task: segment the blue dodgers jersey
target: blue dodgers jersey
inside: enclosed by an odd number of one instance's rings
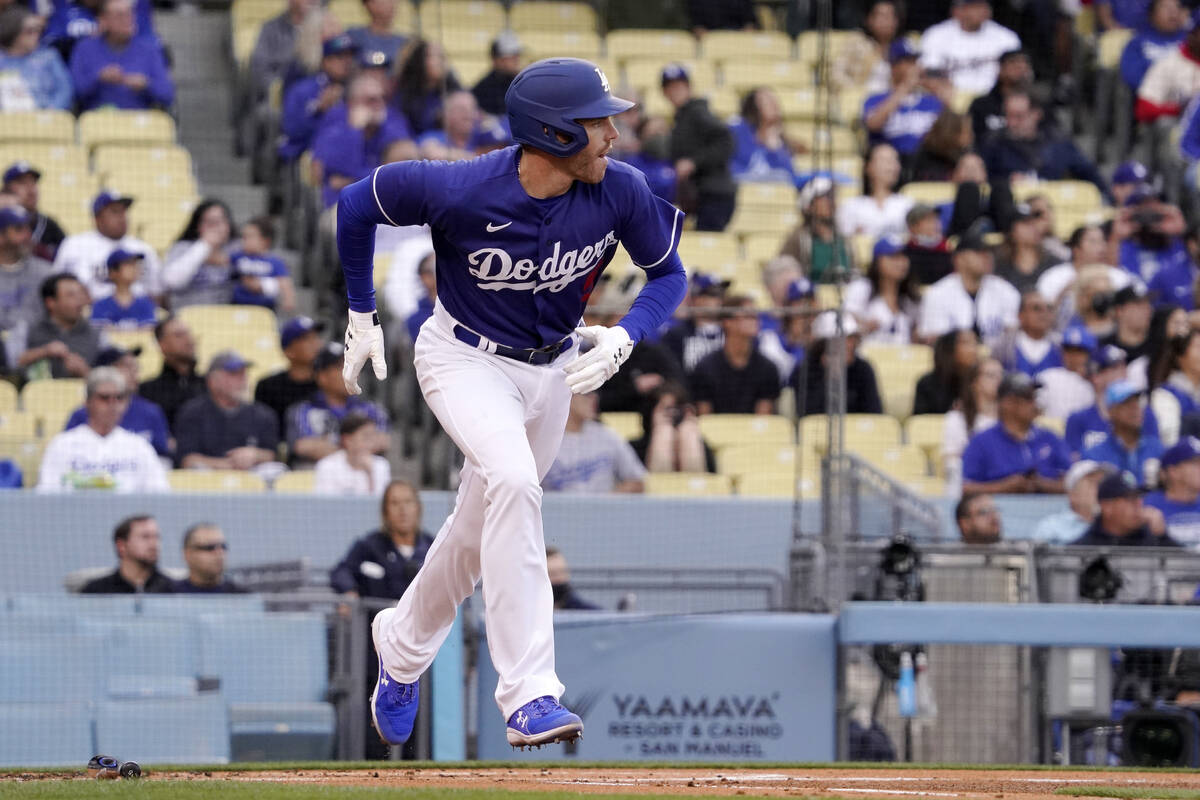
[[[459,323],[499,343],[518,348],[538,348],[554,344],[570,334],[578,324],[597,279],[611,261],[620,242],[651,279],[674,268],[673,256],[681,231],[683,213],[651,192],[643,175],[634,168],[610,157],[605,176],[599,184],[576,182],[564,195],[542,201],[528,196],[519,182],[517,168],[520,146],[512,146],[469,161],[450,162],[410,161],[384,165],[370,178],[380,211],[396,226],[429,224],[435,249],[439,301]]]

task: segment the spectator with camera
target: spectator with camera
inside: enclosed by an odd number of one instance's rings
[[[0,354],[0,364],[16,364],[26,346],[27,336],[43,315],[43,306],[40,296],[42,283],[52,274],[52,265],[30,252],[31,238],[30,216],[22,207],[0,208],[0,331],[3,335],[3,350]]]
[[[159,42],[154,38],[138,36],[132,0],[103,0],[100,9],[97,35],[78,41],[71,54],[70,69],[77,105],[80,111],[113,106],[123,109],[169,108],[174,103],[175,89]]]
[[[1133,476],[1123,472],[1115,472],[1106,476],[1100,483],[1097,490],[1099,512],[1092,523],[1071,545],[1101,547],[1124,546],[1178,547],[1179,543],[1165,532],[1156,534],[1151,528],[1162,525],[1162,517],[1153,508],[1149,515],[1143,507],[1142,492]]]
[[[167,252],[164,261],[163,278],[168,290],[170,307],[176,310],[189,305],[206,304],[228,304],[232,300],[234,285],[232,258],[233,253],[232,240],[234,231],[231,211],[224,202],[214,199],[204,199],[196,206],[183,232]]]
[[[325,495],[352,496],[379,496],[391,480],[391,470],[388,461],[374,452],[377,447],[379,431],[374,422],[364,414],[354,412],[347,415],[338,422],[338,449],[316,462],[314,480],[315,493]]]
[[[342,375],[344,348],[340,343],[328,343],[318,353],[313,364],[314,376],[318,389],[310,398],[291,407],[287,413],[287,439],[293,468],[306,468],[340,449],[338,431],[341,420],[352,413],[362,414],[372,421],[376,429],[367,435],[371,442],[370,452],[377,454],[386,453],[390,445],[387,414],[380,406],[360,396],[349,396]]]
[[[44,28],[43,19],[22,5],[10,5],[0,15],[0,72],[10,76],[4,81],[2,105],[5,111],[44,109],[71,110],[73,91],[70,75],[58,51],[39,44],[39,38]]]
[[[101,350],[92,364],[92,368],[115,367],[121,372],[130,391],[125,411],[118,424],[123,429],[139,435],[149,443],[161,458],[170,459],[172,448],[167,420],[161,408],[132,391],[138,384],[138,357],[142,349],[125,350],[120,347],[110,345]],[[64,431],[86,424],[88,420],[88,410],[86,405],[75,410],[67,420]]]
[[[121,493],[169,492],[165,470],[150,444],[139,435],[120,427],[119,422],[127,411],[133,387],[116,367],[106,366],[93,369],[86,380],[86,423],[57,434],[48,444],[41,463],[37,491],[53,493],[92,489],[106,489]]]
[[[894,148],[902,160],[910,160],[942,111],[942,102],[935,96],[924,91],[920,85],[921,69],[917,62],[921,54],[911,42],[900,37],[891,43],[887,54],[891,74],[889,91],[868,97],[863,106],[862,117],[871,144],[886,142]]]
[[[972,437],[963,454],[963,493],[1062,493],[1063,477],[1070,465],[1069,455],[1061,439],[1051,432],[1034,424],[1039,412],[1036,396],[1039,385],[1036,380],[1022,373],[1008,373],[1001,382],[998,391],[998,424]]]
[[[177,442],[176,463],[182,469],[251,470],[255,467],[275,460],[279,437],[276,417],[267,407],[247,400],[248,388],[247,368],[252,365],[232,350],[225,350],[213,355],[206,376],[207,393],[189,400],[179,411],[173,427]]]
[[[966,545],[987,545],[999,543],[1003,538],[1002,519],[993,497],[985,493],[963,494],[955,508],[955,517],[961,540]]]
[[[1037,381],[1043,385],[1039,397],[1039,404],[1045,416],[1060,420],[1066,420],[1074,413],[1088,407],[1095,402],[1096,394],[1090,379],[1090,363],[1097,346],[1096,340],[1084,326],[1072,325],[1064,333],[1059,345],[1062,355],[1062,364],[1044,370],[1037,375]]]
[[[1037,290],[1052,303],[1057,311],[1058,328],[1064,327],[1075,315],[1075,298],[1078,278],[1082,270],[1093,265],[1104,265],[1108,257],[1108,242],[1104,231],[1099,225],[1084,225],[1075,229],[1067,241],[1070,252],[1070,260],[1051,267],[1041,274],[1036,283]],[[1123,288],[1133,281],[1133,276],[1124,270],[1109,266],[1108,275],[1115,289]]]
[[[210,522],[201,522],[190,526],[185,532],[182,545],[183,554],[189,575],[174,583],[173,592],[187,594],[245,594],[245,589],[225,577],[225,567],[228,545],[225,535],[219,526]]]
[[[691,374],[692,394],[699,414],[721,413],[760,414],[773,414],[780,390],[779,373],[774,364],[758,351],[757,340],[760,328],[759,318],[751,298],[744,295],[726,297],[722,321],[723,339],[721,349],[711,353],[698,362]]]
[[[631,445],[596,419],[598,403],[595,393],[572,395],[563,441],[558,454],[542,481],[543,490],[597,494],[612,493],[641,493],[646,470]]]
[[[84,594],[171,593],[174,589],[173,581],[158,570],[161,537],[158,524],[154,517],[146,514],[139,514],[127,518],[118,523],[113,534],[114,547],[118,560],[118,568],[111,573],[88,582],[79,591]]]
[[[980,230],[973,228],[960,237],[953,255],[954,272],[930,286],[923,296],[917,334],[920,339],[930,343],[937,337],[949,331],[967,328],[978,331],[984,343],[991,346],[1008,330],[1016,327],[1021,295],[1011,284],[993,274],[993,255]]]
[[[1146,406],[1145,392],[1127,380],[1117,380],[1106,388],[1104,398],[1110,429],[1097,443],[1083,450],[1082,458],[1111,465],[1119,471],[1128,472],[1142,487],[1154,487],[1157,483],[1159,464],[1164,448],[1156,435],[1145,430],[1144,421]]]
[[[837,334],[837,311],[826,311],[819,314],[812,322],[813,343],[792,378],[792,385],[795,392],[798,416],[830,413],[827,407],[827,372],[834,367],[828,344]],[[870,364],[856,353],[861,341],[861,336],[854,316],[846,314],[841,318],[845,349],[845,392],[846,414],[882,414],[882,403],[874,371]]]
[[[44,378],[86,377],[102,343],[101,334],[85,315],[88,302],[87,290],[72,274],[58,273],[46,278],[39,288],[45,315],[32,326],[26,339],[26,348],[19,356],[15,366],[26,370],[29,379]]]
[[[667,380],[645,398],[642,408],[642,436],[630,444],[649,472],[716,472],[716,466],[714,454],[703,438],[699,428],[697,412],[682,384]]]
[[[1099,511],[1097,492],[1100,482],[1107,476],[1113,473],[1113,468],[1106,464],[1089,460],[1079,460],[1072,464],[1064,479],[1064,487],[1067,495],[1068,509],[1041,519],[1034,530],[1032,538],[1036,541],[1062,545],[1074,541],[1085,532],[1095,519]]]
[[[1190,258],[1182,238],[1186,230],[1186,223],[1178,206],[1160,202],[1151,187],[1143,186],[1127,198],[1125,207],[1118,212],[1112,224],[1111,240],[1117,242],[1117,264],[1146,284],[1150,284],[1160,270],[1181,264],[1190,266]]]
[[[1171,537],[1185,546],[1193,548],[1200,546],[1200,439],[1193,436],[1183,436],[1162,454],[1160,472],[1162,488],[1145,496],[1142,500],[1146,506],[1159,510],[1163,515],[1168,532]]]
[[[381,524],[379,528],[356,540],[329,576],[333,591],[355,598],[366,597],[394,600],[402,596],[415,577],[433,541],[433,537],[421,528],[422,505],[416,489],[406,481],[393,480],[386,487],[381,498]]]

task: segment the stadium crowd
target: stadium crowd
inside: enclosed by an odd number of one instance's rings
[[[703,432],[712,415],[806,416],[826,413],[830,342],[846,333],[846,410],[853,414],[942,419],[925,471],[949,494],[1069,493],[1074,514],[1089,504],[1072,496],[1078,464],[1105,464],[1196,514],[1200,509],[1181,449],[1200,433],[1200,318],[1196,303],[1200,226],[1193,194],[1200,113],[1200,15],[1171,0],[1095,2],[1087,11],[1099,34],[1127,32],[1116,73],[1128,90],[1131,142],[1115,142],[1120,164],[1105,160],[1106,122],[1084,133],[1089,93],[1069,66],[1088,37],[1070,35],[1078,9],[1060,3],[971,0],[914,4],[879,0],[839,5],[837,39],[820,77],[854,104],[822,134],[823,116],[798,127],[790,88],[773,85],[769,69],[753,84],[742,82],[734,109],[717,100],[736,72],[729,63],[663,56],[648,77],[635,78],[631,61],[609,60],[613,89],[643,101],[616,121],[621,134],[613,155],[642,169],[654,191],[689,212],[682,248],[692,290],[676,321],[637,347],[626,368],[594,396],[575,399],[562,452],[544,486],[561,491],[642,492],[656,474],[717,472],[721,455]],[[147,243],[129,217],[137,197],[103,188],[91,201],[92,229],[66,230],[39,205],[46,166],[24,159],[6,165],[0,197],[0,369],[13,385],[82,378],[85,398],[61,431],[48,429],[36,476],[0,460],[6,483],[52,491],[107,487],[120,491],[167,491],[179,470],[246,471],[271,482],[286,471],[311,471],[313,492],[381,495],[406,448],[416,395],[348,397],[340,377],[341,353],[322,320],[339,321],[344,305],[331,237],[338,192],[381,164],[409,158],[464,159],[509,145],[503,90],[534,52],[520,31],[497,28],[479,57],[488,63],[467,81],[430,25],[404,30],[402,0],[365,0],[357,27],[313,0],[291,0],[257,28],[237,117],[238,142],[271,192],[274,215],[239,221],[220,197],[201,200],[166,248]],[[60,3],[47,19],[19,4],[0,11],[0,107],[4,110],[173,109],[172,67],[147,0]],[[396,345],[412,340],[437,298],[430,232],[405,229],[387,233],[379,297]],[[668,29],[702,52],[721,32],[761,29],[771,15],[745,3],[613,4],[602,21],[610,36],[632,28]],[[199,354],[188,307],[251,306],[273,315],[275,372],[235,346]],[[604,325],[619,317],[636,287],[636,272],[615,252],[587,314]],[[889,352],[928,359],[928,371],[901,386],[885,367]],[[143,350],[128,345],[131,330],[152,335],[162,373],[138,375]],[[754,227],[773,212],[753,205],[759,190],[786,199],[786,226]],[[750,273],[688,245],[691,239],[731,244]],[[812,22],[795,2],[783,20],[798,52]],[[600,422],[623,414],[638,423],[619,433]],[[316,308],[299,308],[297,288],[316,288]],[[826,139],[839,138],[852,152],[822,152]]]

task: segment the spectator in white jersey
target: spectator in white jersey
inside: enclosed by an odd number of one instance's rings
[[[952,273],[931,285],[923,296],[917,336],[929,343],[942,334],[955,329],[971,328],[977,331],[985,344],[993,346],[1006,330],[1016,327],[1020,301],[1020,294],[1011,284],[993,275],[993,255],[980,230],[974,228],[961,235],[954,252]]]
[[[86,287],[92,300],[96,301],[113,293],[115,288],[109,280],[107,262],[108,256],[117,248],[144,255],[141,280],[133,286],[134,294],[155,297],[162,295],[161,270],[157,252],[147,243],[129,234],[128,211],[134,199],[109,190],[102,190],[93,201],[92,208],[95,230],[69,235],[58,248],[54,262],[55,272],[69,271]]]
[[[596,393],[572,395],[563,441],[558,454],[542,481],[544,490],[598,494],[615,492],[624,493],[638,493],[643,491],[646,471],[631,445],[596,419],[598,405]]]
[[[921,39],[922,67],[946,70],[956,90],[981,95],[991,90],[998,76],[1000,55],[1021,48],[1020,38],[1013,32],[993,21],[991,5],[987,0],[953,0],[950,18],[927,29]]]

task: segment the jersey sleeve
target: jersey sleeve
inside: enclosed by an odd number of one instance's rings
[[[650,278],[671,271],[672,261],[680,238],[684,214],[676,207],[652,193],[643,175],[639,172],[634,171],[628,183],[628,189],[621,201],[624,213],[620,240],[636,265],[642,268]]]

